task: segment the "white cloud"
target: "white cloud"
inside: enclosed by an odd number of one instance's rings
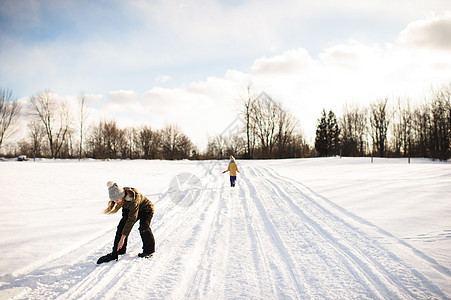
[[[412,47],[427,48],[444,51],[451,51],[451,12],[447,12],[442,15],[433,16],[430,18],[419,20],[411,23],[400,33],[399,39],[401,43]]]
[[[111,91],[108,96],[109,100],[109,103],[125,105],[129,104],[133,104],[136,103],[137,95],[138,94],[134,91],[130,90],[121,90],[117,91]]]
[[[68,90],[82,88],[90,92],[105,93],[104,96],[92,95],[91,109],[96,110],[91,114],[110,119],[116,119],[121,126],[151,125],[159,129],[167,124],[176,123],[203,148],[207,134],[213,135],[221,133],[234,118],[239,110],[239,99],[248,83],[252,82],[257,92],[264,91],[284,103],[300,120],[305,133],[311,136],[322,108],[330,108],[338,113],[344,102],[369,102],[379,97],[394,96],[422,97],[429,87],[450,80],[451,64],[450,13],[436,14],[409,23],[396,39],[388,40],[384,43],[375,43],[338,35],[337,40],[326,42],[328,46],[313,51],[299,41],[301,33],[316,35],[326,34],[308,23],[319,16],[321,21],[333,16],[343,19],[350,15],[377,16],[377,22],[383,19],[411,20],[429,6],[423,1],[396,2],[385,0],[383,5],[361,1],[344,1],[339,4],[321,1],[245,1],[240,5],[228,7],[216,1],[138,1],[133,2],[139,13],[127,6],[126,13],[131,13],[143,26],[112,39],[85,39],[76,47],[68,41],[42,42],[30,46],[10,37],[2,40],[6,46],[0,51],[1,68],[9,78],[30,82],[30,87],[42,89],[58,87],[66,95]],[[181,80],[172,71],[185,68],[194,73],[203,67],[208,74],[218,60],[224,60],[226,65],[235,58],[245,56],[253,58],[253,64],[242,69],[224,69],[224,76],[200,76],[206,80],[178,84]],[[438,11],[446,5],[447,1],[435,0],[429,5]],[[162,86],[172,85],[176,88],[152,87],[153,83]],[[336,30],[327,23],[327,29]]]
[[[311,67],[313,62],[307,50],[303,49],[296,49],[294,50],[290,50],[285,52],[281,55],[268,58],[266,57],[257,59],[254,63],[252,67],[252,73],[258,76],[270,75],[271,76],[278,75],[289,76],[298,73],[308,72]]]
[[[151,125],[156,128],[161,128],[169,124],[178,124],[193,140],[202,150],[206,147],[206,139],[208,135],[215,135],[220,133],[233,119],[237,112],[238,106],[236,98],[236,82],[228,79],[210,77],[206,81],[198,82],[194,82],[189,85],[183,87],[171,89],[158,87],[153,88],[143,95],[141,104],[142,110],[140,114],[135,116],[141,120],[146,118]]]
[[[171,81],[173,78],[170,76],[165,75],[162,75],[158,76],[155,80],[156,83],[160,84],[164,84]]]
[[[121,88],[145,91],[155,84],[176,86],[181,83],[204,78],[212,75],[219,76],[229,68],[247,69],[254,58],[282,53],[288,49],[308,49],[314,57],[327,45],[342,43],[348,38],[349,31],[341,31],[343,21],[357,18],[359,22],[355,27],[371,29],[382,34],[393,31],[391,24],[402,24],[428,11],[439,12],[450,5],[448,0],[412,1],[369,1],[347,0],[338,2],[286,0],[276,1],[260,0],[249,0],[234,2],[212,0],[192,1],[165,0],[153,1],[136,0],[115,2],[106,9],[99,3],[90,5],[92,11],[86,12],[84,5],[77,2],[53,1],[40,3],[28,0],[15,3],[2,2],[2,16],[8,16],[8,27],[0,29],[2,44],[0,51],[0,78],[5,85],[18,87],[21,96],[28,95],[49,87],[61,93],[75,93],[82,89],[95,93],[106,93],[110,90]],[[276,67],[281,71],[298,67],[273,63],[266,65],[263,57],[253,71],[273,72],[267,68]],[[102,21],[112,15],[121,17],[113,24]],[[39,24],[46,30],[39,31]],[[365,22],[368,16],[370,26]]]
[[[281,55],[257,59],[252,68],[251,78],[257,88],[265,91],[274,97],[286,103],[300,120],[303,127],[307,134],[312,137],[322,108],[332,109],[339,114],[344,103],[357,102],[363,105],[382,97],[409,97],[414,100],[421,101],[428,92],[431,86],[436,86],[451,81],[451,51],[437,53],[437,49],[443,50],[450,39],[445,42],[439,43],[441,34],[448,31],[450,27],[444,28],[450,14],[445,15],[409,24],[400,35],[399,42],[383,44],[365,44],[355,41],[338,44],[326,49],[316,57],[312,57],[305,49],[288,50]],[[429,49],[424,49],[424,36],[430,37],[427,41],[435,47]],[[420,48],[417,41],[422,41]]]
[[[415,41],[415,36],[423,34],[424,30],[436,30],[430,23],[442,19],[434,16],[431,20],[424,20],[420,23],[410,23],[395,42],[384,44],[367,44],[353,40],[335,45],[323,50],[318,56],[314,57],[305,49],[299,48],[286,51],[279,55],[259,58],[255,60],[250,73],[234,70],[228,70],[223,77],[209,77],[203,81],[198,81],[176,88],[154,87],[140,97],[135,92],[122,90],[111,92],[102,108],[104,112],[114,115],[120,125],[135,126],[141,124],[150,125],[155,128],[161,128],[167,124],[176,123],[186,132],[201,149],[205,148],[207,135],[218,135],[233,121],[240,109],[240,96],[243,96],[246,85],[252,81],[256,93],[264,91],[285,104],[300,121],[303,130],[311,142],[313,138],[317,121],[323,108],[332,109],[339,115],[344,103],[359,103],[363,105],[382,97],[409,97],[413,100],[422,100],[431,86],[449,82],[451,78],[451,52],[436,51],[405,42],[406,35]]]

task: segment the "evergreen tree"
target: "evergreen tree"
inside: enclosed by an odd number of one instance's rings
[[[317,152],[318,152],[320,156],[327,156],[327,151],[328,153],[327,146],[327,126],[326,113],[324,109],[322,112],[322,116],[320,120],[318,120],[317,131],[316,129],[315,148]]]
[[[315,147],[318,152],[320,156],[328,156],[335,155],[339,153],[339,149],[340,139],[339,140],[340,131],[336,117],[334,113],[330,110],[327,115],[326,112],[323,108],[321,120],[319,120],[316,132]]]

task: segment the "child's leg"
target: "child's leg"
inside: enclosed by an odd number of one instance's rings
[[[153,212],[141,212],[138,217],[140,221],[140,224],[139,229],[141,237],[143,244],[143,253],[147,254],[154,253],[155,251],[155,241],[154,236],[150,227],[151,220],[153,216]]]
[[[236,180],[236,176],[230,176],[230,179],[231,187],[234,187],[235,185]]]

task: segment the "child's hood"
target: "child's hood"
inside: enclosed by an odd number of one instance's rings
[[[126,193],[126,195],[125,200],[130,202],[131,201],[135,200],[138,194],[138,192],[135,188],[125,187],[124,189]]]

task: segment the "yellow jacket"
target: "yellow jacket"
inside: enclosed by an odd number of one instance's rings
[[[230,172],[230,176],[236,176],[239,171],[236,163],[234,162],[230,162],[228,166],[228,169],[225,171],[223,172]]]

